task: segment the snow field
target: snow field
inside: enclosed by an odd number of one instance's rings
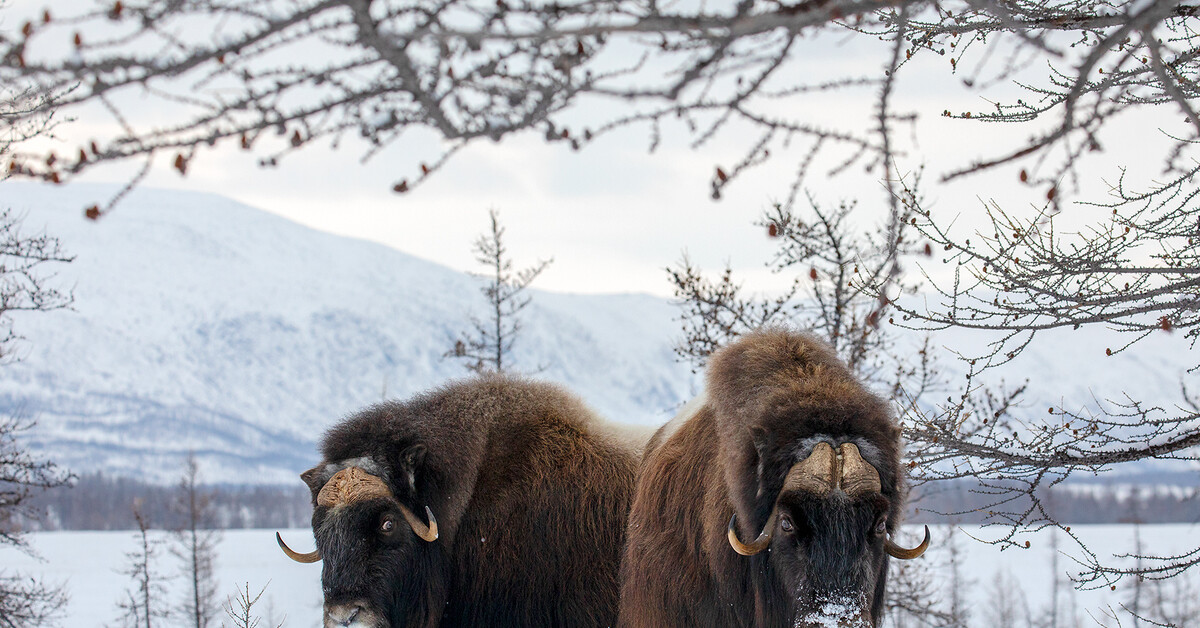
[[[41,576],[52,582],[64,582],[71,597],[61,626],[87,628],[117,624],[117,603],[134,583],[119,572],[129,563],[124,554],[135,547],[135,534],[127,532],[48,532],[28,535],[31,547],[45,560],[40,562],[11,548],[0,549],[0,571]],[[1030,548],[999,549],[969,537],[987,540],[998,536],[997,528],[934,526],[932,547],[920,559],[933,573],[939,596],[948,600],[950,534],[960,550],[960,570],[966,580],[960,587],[970,605],[970,626],[988,626],[998,573],[1013,583],[1010,593],[1021,604],[1027,603],[1034,618],[1042,614],[1051,601],[1054,579],[1050,531],[1021,534],[1018,542],[1030,541]],[[232,530],[223,532],[216,563],[217,590],[222,602],[248,583],[252,595],[264,586],[268,588],[256,608],[260,616],[291,628],[306,628],[320,626],[320,564],[301,565],[286,558],[275,544],[274,530]],[[1108,606],[1118,610],[1127,599],[1132,581],[1124,580],[1114,592],[1107,587],[1073,592],[1066,583],[1059,599],[1060,615],[1069,615],[1074,607],[1078,625],[1095,626],[1088,613],[1105,626],[1116,626],[1113,620],[1104,621]],[[1200,545],[1200,524],[1142,525],[1139,531],[1146,554],[1165,555],[1188,551]],[[1134,550],[1134,527],[1127,525],[1073,525],[1072,532],[1100,556],[1119,563],[1112,556]],[[1080,556],[1079,548],[1059,533],[1059,576],[1080,570],[1070,556]],[[282,530],[285,539],[297,552],[312,550],[310,529]],[[179,562],[162,547],[155,566],[162,573],[175,573]],[[908,526],[898,542],[910,546],[920,536],[920,526]],[[184,584],[177,578],[170,583],[170,604],[177,606]],[[1200,582],[1200,574],[1188,573],[1182,576]],[[167,539],[166,533],[157,532],[154,538]]]

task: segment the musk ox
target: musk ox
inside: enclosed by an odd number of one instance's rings
[[[278,541],[289,557],[302,562],[323,561],[324,625],[369,628],[612,626],[617,617],[619,593],[618,571],[635,480],[637,454],[573,396],[552,385],[495,375],[451,384],[408,401],[376,404],[330,429],[321,446],[324,461],[300,475],[312,491],[316,551],[302,555]]]
[[[900,429],[886,403],[859,384],[826,344],[808,335],[773,329],[750,333],[712,355],[709,362],[705,392],[653,436],[644,455],[631,514],[622,569],[622,600],[618,626],[623,628],[877,626],[881,619],[889,557],[914,558],[923,552],[929,541],[910,551],[893,544],[888,536],[898,525],[906,494],[900,466]]]

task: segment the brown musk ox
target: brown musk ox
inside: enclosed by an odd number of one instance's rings
[[[289,557],[302,562],[323,561],[324,625],[359,628],[552,627],[597,627],[614,625],[618,611],[620,559],[635,481],[638,454],[576,398],[553,385],[504,376],[487,376],[450,384],[407,401],[379,403],[329,429],[322,442],[323,462],[301,475],[312,491],[316,551],[303,555],[280,544]]]
[[[904,550],[888,538],[898,525],[906,494],[900,463],[900,428],[887,403],[860,385],[827,345],[811,336],[777,328],[748,334],[710,356],[705,392],[656,433],[645,450],[631,514],[622,571],[621,628],[805,628],[817,626],[878,626],[881,620],[889,556],[912,559],[924,551],[929,537],[916,549]]]

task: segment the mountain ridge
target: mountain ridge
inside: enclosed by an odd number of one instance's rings
[[[23,359],[0,369],[0,411],[38,420],[37,428],[24,436],[32,447],[68,468],[165,481],[174,479],[187,452],[195,452],[208,481],[226,483],[292,483],[296,473],[317,461],[315,442],[333,422],[384,397],[403,398],[468,374],[461,364],[442,355],[484,306],[479,279],[373,242],[325,233],[214,194],[138,188],[100,222],[85,221],[81,209],[118,188],[99,184],[55,187],[6,181],[0,188],[0,205],[24,214],[24,232],[53,234],[77,260],[56,269],[59,285],[75,286],[75,304],[67,311],[13,313]],[[677,308],[665,299],[643,294],[582,295],[534,291],[514,353],[514,363],[569,388],[608,420],[651,425],[663,422],[701,387],[701,377],[676,360],[672,345],[680,334]],[[1039,421],[1048,405],[1076,410],[1095,398],[1117,398],[1127,387],[1138,398],[1166,407],[1179,402],[1179,386],[1195,361],[1182,334],[1157,334],[1109,358],[1104,347],[1121,345],[1100,327],[1044,333],[1012,362],[988,375],[988,382],[1028,383],[1028,416]],[[950,329],[935,336],[941,345],[980,346],[980,337]],[[951,385],[962,376],[962,365],[946,357],[939,364]],[[1172,472],[1185,464],[1123,467],[1126,472]],[[915,347],[916,336],[904,336],[899,347]]]
[[[172,479],[184,454],[194,450],[208,480],[292,482],[296,472],[316,461],[315,441],[331,423],[384,396],[404,397],[468,373],[457,361],[441,357],[475,312],[484,309],[477,279],[372,242],[323,233],[216,195],[139,188],[96,224],[83,219],[80,207],[113,191],[104,185],[56,187],[6,183],[3,204],[25,213],[25,233],[43,230],[58,238],[76,261],[57,269],[59,282],[76,286],[72,310],[16,314],[15,329],[27,339],[24,360],[6,366],[0,376],[0,411],[21,413],[39,421],[28,441],[68,468]],[[665,301],[644,295],[566,295],[536,292],[513,356],[516,364],[546,367],[539,376],[565,384],[610,420],[640,423],[666,420],[677,399],[690,395],[695,375],[672,358],[672,310]]]

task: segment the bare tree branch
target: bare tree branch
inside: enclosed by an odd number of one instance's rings
[[[566,3],[527,1],[407,3],[389,0],[311,0],[301,1],[207,0],[170,4],[134,0],[65,15],[46,13],[0,38],[0,80],[29,87],[11,119],[27,122],[94,102],[109,110],[117,130],[52,159],[48,153],[24,153],[9,166],[22,175],[62,181],[104,163],[162,155],[182,174],[204,149],[229,141],[256,154],[265,167],[322,139],[336,145],[355,137],[365,142],[364,157],[369,159],[416,127],[431,130],[446,141],[444,154],[431,154],[418,172],[397,173],[391,187],[404,193],[426,180],[449,155],[478,139],[498,140],[528,129],[575,149],[616,128],[647,126],[656,147],[663,125],[682,125],[697,148],[731,125],[758,130],[746,136],[742,155],[711,180],[715,198],[737,177],[798,142],[811,142],[799,155],[799,178],[819,154],[835,161],[834,172],[859,163],[888,183],[906,149],[895,141],[894,125],[915,121],[915,113],[896,109],[891,98],[913,56],[949,53],[956,73],[970,50],[981,63],[964,81],[973,87],[1015,78],[1036,58],[1052,63],[1042,83],[1024,83],[1031,98],[997,104],[993,112],[945,112],[963,119],[1015,123],[1054,119],[1021,147],[949,171],[949,179],[1025,159],[1050,165],[1033,182],[1057,186],[1083,152],[1096,147],[1098,130],[1124,111],[1147,105],[1173,106],[1200,131],[1192,105],[1199,54],[1191,37],[1198,8],[1181,2],[1055,0],[957,1],[895,0],[882,4],[848,0],[809,0],[791,4],[765,0],[709,5],[664,5],[643,0]],[[805,82],[815,61],[802,44],[842,32],[884,40],[879,64],[860,74]],[[805,117],[788,105],[809,94],[864,89],[876,89],[873,124],[850,116],[831,125]],[[1165,164],[1185,164],[1190,140],[1183,138]],[[155,122],[131,114],[155,102]],[[895,217],[900,211],[890,182],[886,198]]]

